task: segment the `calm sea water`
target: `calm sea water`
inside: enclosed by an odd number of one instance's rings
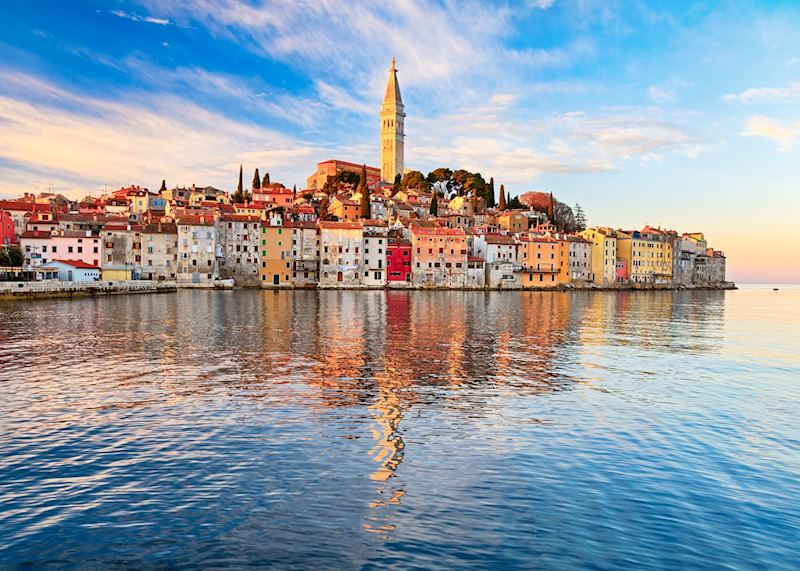
[[[733,292],[568,293],[199,291],[80,300],[0,303],[0,567],[133,568],[236,568],[246,566],[293,568],[394,568],[793,569],[800,567],[800,289],[747,288]]]

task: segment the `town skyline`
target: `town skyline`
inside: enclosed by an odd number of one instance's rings
[[[268,169],[288,186],[302,183],[315,163],[334,158],[378,166],[378,107],[391,57],[396,55],[406,110],[406,167],[426,172],[442,166],[478,171],[503,183],[513,196],[528,191],[553,191],[564,203],[584,205],[590,224],[617,227],[666,226],[683,232],[701,230],[726,250],[731,279],[746,282],[800,282],[800,264],[784,263],[797,257],[797,240],[790,231],[790,213],[800,205],[791,185],[798,175],[796,118],[789,103],[798,100],[799,42],[789,33],[800,18],[791,3],[739,3],[689,10],[640,5],[626,13],[619,6],[540,1],[527,6],[475,4],[469,15],[438,4],[414,3],[380,9],[348,4],[338,16],[323,5],[303,15],[290,7],[271,20],[269,5],[122,2],[116,11],[92,2],[43,10],[11,2],[3,32],[0,101],[0,197],[52,190],[75,197],[135,184],[154,188],[165,177],[170,186],[201,184],[232,190],[239,164]],[[757,196],[780,202],[773,231],[776,247],[765,252],[741,234],[740,224],[753,214],[747,200]],[[477,48],[464,38],[481,20],[485,42]],[[735,33],[741,45],[736,54],[720,52],[725,39]],[[668,31],[680,33],[667,44],[678,50],[670,56],[656,43]],[[678,60],[689,53],[702,55],[689,64]],[[222,56],[234,56],[237,72]],[[346,20],[353,24],[337,41]],[[378,45],[379,31],[391,40]],[[494,19],[475,17],[493,10]],[[665,30],[648,39],[660,24]],[[105,31],[89,37],[98,25]],[[107,33],[119,39],[110,45]]]

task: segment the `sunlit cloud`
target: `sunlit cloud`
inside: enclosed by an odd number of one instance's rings
[[[793,148],[800,140],[800,121],[793,122],[784,122],[761,115],[754,115],[749,118],[747,122],[745,131],[742,133],[744,136],[768,138],[778,143],[780,151],[787,152]]]
[[[779,103],[796,102],[800,101],[800,83],[796,83],[792,85],[784,87],[770,87],[750,88],[738,93],[728,93],[723,96],[723,101],[743,103]]]
[[[176,96],[131,95],[111,100],[71,92],[31,76],[1,72],[0,80],[23,97],[0,96],[0,154],[2,158],[3,194],[12,195],[51,183],[71,196],[82,196],[106,185],[139,184],[155,186],[165,177],[172,184],[200,184],[229,189],[234,185],[239,163],[270,170],[288,183],[302,183],[315,162],[332,152],[323,146],[305,143],[257,125],[234,121]]]

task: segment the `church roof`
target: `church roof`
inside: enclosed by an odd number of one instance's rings
[[[389,72],[389,79],[388,79],[386,91],[384,99],[384,103],[390,103],[394,102],[402,105],[402,100],[397,79],[397,71],[395,65],[395,59],[392,57],[392,66]]]

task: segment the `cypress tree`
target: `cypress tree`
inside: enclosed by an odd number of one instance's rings
[[[253,180],[252,187],[253,190],[259,190],[261,187],[261,182],[259,174],[259,170],[260,169],[256,168]]]
[[[365,219],[371,219],[371,207],[369,191],[366,178],[366,167],[364,163],[362,166],[358,190],[361,195],[360,218]]]
[[[240,165],[240,169],[237,189],[232,198],[234,203],[243,203],[243,174],[242,165]]]
[[[163,179],[162,182],[160,189],[160,192],[163,192],[167,190],[166,186],[165,179]]]
[[[296,185],[293,185],[293,201],[296,200],[297,193],[297,189]]]
[[[270,184],[270,177],[269,172],[265,172],[261,183],[264,188]]]
[[[505,191],[504,187],[505,186],[501,184],[499,194],[499,198],[498,209],[502,211],[506,209]]]
[[[438,216],[438,193],[434,191],[431,202],[429,210],[429,214],[434,217]]]
[[[486,197],[487,207],[491,207],[495,206],[495,188],[494,181],[493,177],[490,177],[489,187],[489,191]]]

